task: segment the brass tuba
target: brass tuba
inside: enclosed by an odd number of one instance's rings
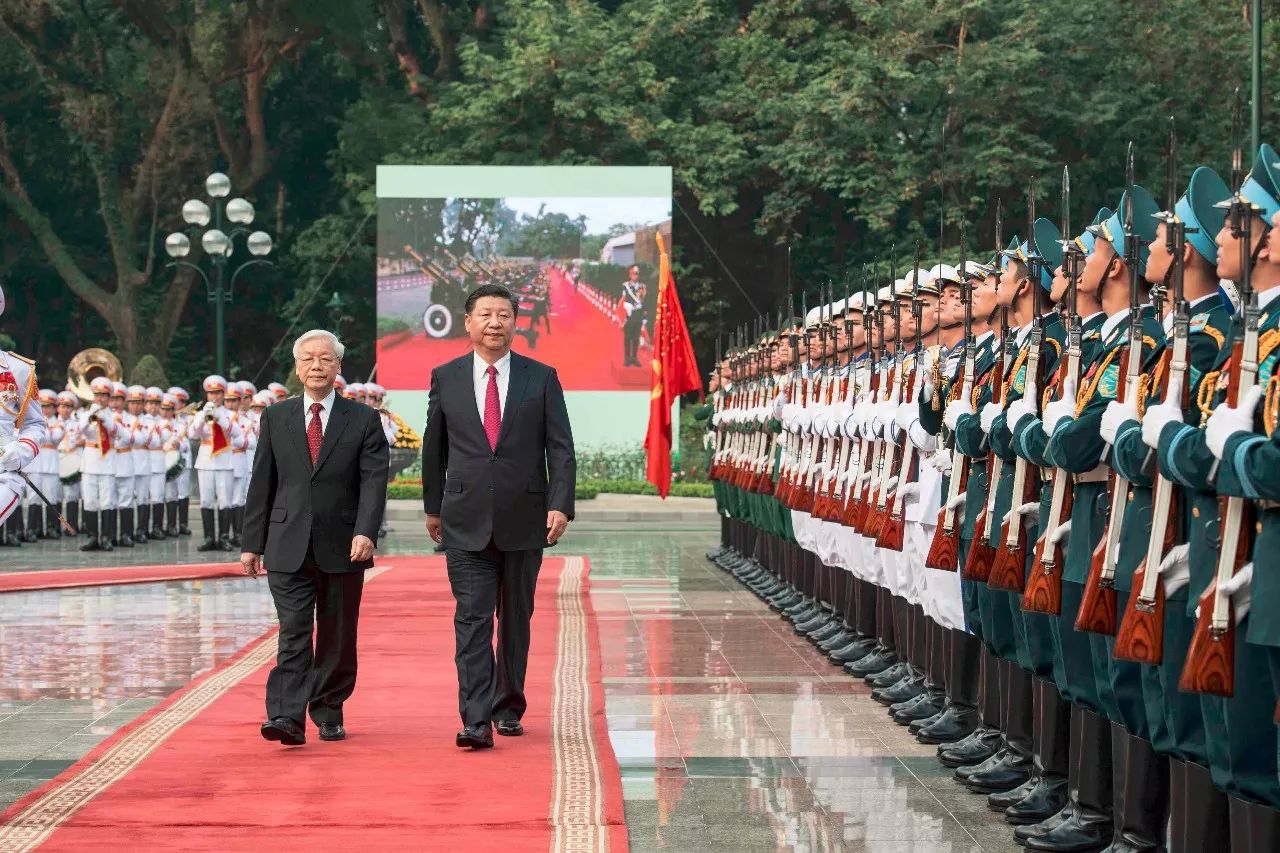
[[[104,376],[115,382],[122,381],[123,372],[121,362],[114,354],[104,348],[87,348],[76,354],[68,365],[66,389],[76,394],[80,400],[87,403],[92,401],[93,395],[89,384],[98,376]]]

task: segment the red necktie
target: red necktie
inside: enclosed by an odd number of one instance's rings
[[[312,415],[307,431],[307,439],[311,460],[314,467],[318,457],[323,438],[323,432],[320,414],[323,408],[323,403],[316,402],[311,404],[310,408]]]
[[[487,437],[492,450],[496,451],[501,423],[501,412],[497,379],[497,368],[491,364],[487,369],[489,379],[486,396],[484,416],[484,426]]]

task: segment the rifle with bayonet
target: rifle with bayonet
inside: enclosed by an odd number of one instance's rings
[[[847,461],[847,443],[843,439],[841,431],[842,413],[849,387],[849,334],[850,324],[847,318],[849,298],[848,280],[846,275],[843,314],[838,319],[833,309],[831,320],[832,333],[835,338],[833,370],[838,377],[833,388],[832,403],[828,406],[826,430],[829,436],[827,461],[818,488],[813,513],[815,517],[829,521],[838,521],[841,508],[836,502],[835,489],[843,466]],[[840,342],[842,330],[846,344],[844,364],[841,364]],[[834,297],[833,287],[829,294]]]
[[[893,551],[902,551],[905,532],[905,501],[902,497],[903,486],[915,478],[917,460],[914,446],[908,434],[904,431],[901,444],[893,443],[895,457],[891,483],[891,491],[888,501],[888,512],[877,538],[877,547]],[[904,376],[895,403],[901,403],[904,397],[918,400],[919,386],[924,377],[918,366],[922,355],[922,339],[921,335],[922,305],[920,298],[920,245],[917,240],[913,268],[912,300],[911,309],[914,326],[914,352],[910,370],[905,370],[905,355],[903,363]],[[896,404],[889,414],[889,434],[893,435],[896,431],[894,420],[897,408]]]
[[[1048,519],[1042,526],[1042,533],[1036,545],[1031,571],[1021,603],[1024,610],[1054,615],[1060,614],[1062,602],[1062,584],[1065,559],[1065,542],[1052,539],[1061,524],[1071,517],[1074,493],[1071,475],[1061,468],[1051,467],[1045,474],[1051,481],[1051,495]],[[1079,381],[1081,361],[1081,318],[1078,311],[1077,291],[1084,259],[1071,235],[1069,207],[1070,203],[1069,167],[1063,166],[1061,227],[1064,269],[1069,279],[1066,320],[1067,332],[1067,357],[1060,363],[1056,383],[1058,400],[1073,392]]]
[[[986,504],[975,521],[975,533],[962,575],[965,580],[984,583],[988,581],[997,553],[997,548],[991,544],[990,532],[994,523],[997,484],[1002,474],[1003,459],[991,449],[988,453],[987,466],[987,483],[988,491]],[[998,363],[990,373],[991,391],[991,403],[1002,404],[1005,378],[1015,360],[1016,344],[1010,331],[1007,310],[1002,309],[1000,321],[1001,336]],[[1002,226],[1002,203],[998,199],[995,221],[995,256],[997,279],[999,275],[1001,255],[1004,250]]]
[[[868,351],[868,386],[855,409],[862,416],[874,403],[881,386],[880,365],[883,340],[880,334],[880,322],[875,283],[879,262],[877,258],[871,267],[869,278],[864,269],[863,296],[863,323]],[[851,479],[848,485],[848,496],[843,521],[844,525],[861,533],[865,520],[870,480],[874,470],[875,446],[865,436],[859,435],[857,460],[851,471]],[[855,425],[861,426],[855,417]]]
[[[1132,584],[1134,592],[1130,595],[1114,646],[1114,655],[1154,666],[1162,664],[1165,608],[1165,592],[1160,577],[1160,566],[1165,555],[1174,547],[1181,525],[1178,502],[1174,500],[1174,484],[1156,470],[1154,476],[1150,537],[1146,556],[1135,573]],[[1186,224],[1176,215],[1176,138],[1170,117],[1168,168],[1166,182],[1167,209],[1158,217],[1165,227],[1165,239],[1172,261],[1162,289],[1171,296],[1173,312],[1173,339],[1161,356],[1162,365],[1154,375],[1166,377],[1166,393],[1179,395],[1179,408],[1186,409],[1189,390],[1184,387],[1188,370],[1190,306],[1185,297],[1183,257],[1187,231]],[[1157,318],[1162,316],[1157,305]]]
[[[889,486],[897,453],[897,445],[886,438],[880,430],[875,430],[873,434],[879,448],[876,471],[873,479],[871,501],[868,506],[868,517],[862,535],[876,541],[887,515],[886,509]],[[902,350],[900,306],[897,299],[896,259],[891,261],[890,309],[893,314],[894,336],[894,349],[888,365],[887,381],[883,387],[882,401],[877,410],[892,413],[899,403],[898,395],[904,354]]]
[[[864,453],[866,468],[860,475],[860,488],[851,526],[863,536],[868,536],[873,516],[875,488],[878,484],[882,462],[883,441],[869,428],[864,430],[863,441],[868,446]],[[873,287],[874,294],[873,303],[869,309],[872,313],[875,345],[873,349],[874,363],[871,367],[873,374],[871,385],[872,391],[864,408],[863,419],[869,425],[877,407],[887,393],[891,374],[887,339],[886,318],[880,308],[878,297],[879,289]]]
[[[956,447],[953,435],[951,441],[951,472],[944,501],[938,512],[935,530],[925,562],[926,567],[947,571],[957,571],[960,542],[960,510],[968,484],[970,466],[968,457]],[[973,291],[972,280],[967,271],[967,240],[962,222],[961,229],[961,246],[959,274],[961,299],[964,307],[964,343],[962,380],[952,384],[948,402],[970,395],[975,380],[976,362],[976,347],[973,332]],[[946,445],[943,441],[938,452],[944,452]],[[935,394],[940,393],[941,388],[935,384]]]
[[[1038,501],[1039,473],[1024,457],[1018,456],[1015,463],[1012,487],[1012,503],[1001,527],[1001,544],[987,582],[991,588],[1020,593],[1024,591],[1027,544],[1027,530],[1020,511],[1022,506]],[[1035,189],[1033,181],[1028,188],[1028,249],[1025,261],[1033,294],[1033,312],[1026,356],[1024,390],[1033,414],[1039,413],[1039,391],[1043,386],[1041,374],[1041,358],[1044,339],[1040,274],[1041,260],[1035,240]]]
[[[1240,497],[1220,498],[1220,543],[1215,576],[1199,598],[1199,612],[1179,686],[1183,691],[1229,696],[1234,692],[1234,652],[1236,629],[1234,607],[1225,585],[1251,559],[1255,506],[1252,500]],[[1235,407],[1257,385],[1260,309],[1251,278],[1255,255],[1252,249],[1253,222],[1258,210],[1241,194],[1242,176],[1241,105],[1237,89],[1233,128],[1235,139],[1232,164],[1233,194],[1228,214],[1230,226],[1240,245],[1242,268],[1238,285],[1243,314],[1243,334],[1233,342],[1228,369],[1228,405]]]

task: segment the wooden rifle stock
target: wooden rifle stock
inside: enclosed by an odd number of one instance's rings
[[[1221,589],[1222,584],[1248,561],[1251,555],[1254,507],[1253,502],[1239,497],[1229,497],[1220,499],[1221,541],[1217,572],[1200,599],[1200,609],[1179,686],[1183,691],[1228,696],[1234,694],[1234,649],[1236,629],[1234,608],[1227,593]],[[1242,369],[1246,351],[1240,339],[1233,344],[1230,381],[1228,395],[1230,406],[1237,406],[1240,394]],[[1256,330],[1248,353],[1251,368],[1256,370]],[[1254,376],[1248,375],[1251,384]],[[1246,339],[1251,332],[1246,329]]]
[[[959,516],[961,508],[950,509],[944,504],[939,511],[934,535],[926,559],[926,566],[937,570],[954,571],[958,569],[958,556],[960,541],[961,522]],[[952,477],[958,478],[957,494],[963,493],[967,490],[969,474],[968,458],[959,452],[953,454],[959,463],[953,464]]]
[[[1051,476],[1053,496],[1050,503],[1058,503],[1055,525],[1049,525],[1037,542],[1030,575],[1027,580],[1021,607],[1027,611],[1055,615],[1061,614],[1062,598],[1062,585],[1065,562],[1065,543],[1061,540],[1051,544],[1049,540],[1053,532],[1053,527],[1070,518],[1074,502],[1074,490],[1070,481],[1070,475],[1062,469],[1055,469]],[[1054,518],[1055,514],[1052,510],[1049,517]]]
[[[1117,600],[1113,579],[1104,575],[1109,546],[1107,533],[1105,530],[1103,536],[1093,552],[1080,607],[1074,625],[1076,630],[1113,636],[1116,632],[1117,614]],[[1110,494],[1114,497],[1117,490],[1123,488],[1123,483],[1114,472],[1109,479]]]

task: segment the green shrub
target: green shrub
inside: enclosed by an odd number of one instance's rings
[[[404,320],[398,317],[379,316],[377,319],[377,337],[381,338],[393,334],[410,330],[410,325]]]
[[[169,385],[165,372],[158,359],[154,355],[148,354],[141,357],[130,373],[130,384],[146,387],[159,387],[163,389]]]
[[[580,481],[578,485],[580,489],[586,484],[601,494],[658,495],[657,488],[647,481],[634,479],[610,479],[606,480],[596,480]],[[713,496],[713,486],[709,483],[692,483],[672,482],[669,496],[709,498]]]
[[[644,480],[646,459],[643,446],[625,445],[604,445],[578,455],[577,461],[578,481],[611,480]]]
[[[423,496],[423,487],[420,480],[396,480],[388,483],[387,496],[388,500],[421,500]],[[575,489],[575,496],[577,500],[590,500],[596,498],[600,491],[594,484],[578,483]]]

